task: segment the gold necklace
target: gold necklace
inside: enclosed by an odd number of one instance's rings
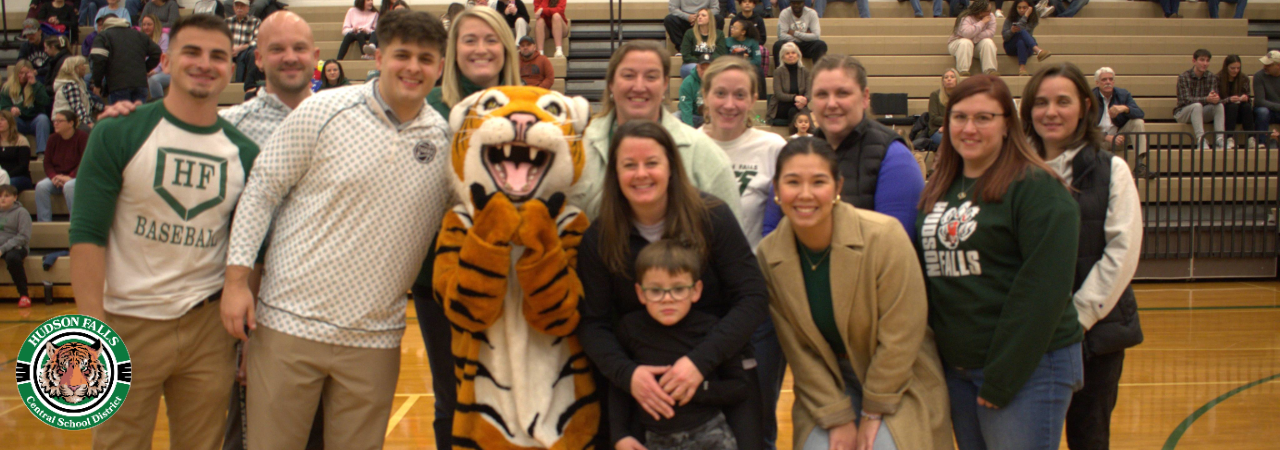
[[[807,249],[802,249],[801,254],[805,261],[809,266],[811,271],[816,271],[817,267],[822,264],[831,252],[832,247],[828,247],[828,249],[824,252],[822,257],[818,261],[817,263],[813,263],[811,259],[808,256]]]
[[[966,198],[967,196],[967,192],[970,188],[964,186],[965,181],[962,177],[962,191],[958,194],[958,198],[962,200]],[[975,180],[975,184],[976,186],[976,182]]]

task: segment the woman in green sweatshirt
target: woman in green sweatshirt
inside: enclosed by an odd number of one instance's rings
[[[961,450],[998,449],[1058,449],[1071,395],[1083,386],[1082,331],[1072,300],[1080,212],[1062,181],[1029,147],[1006,84],[996,76],[978,75],[963,81],[952,92],[946,113],[947,123],[936,169],[920,200],[917,245],[929,289],[929,319],[946,373],[955,436]]]
[[[51,131],[51,122],[47,113],[51,107],[52,101],[44,84],[37,80],[37,71],[29,61],[20,60],[10,68],[11,75],[0,91],[0,110],[10,111],[16,120],[18,132],[25,134],[34,134],[36,138],[36,150],[38,155],[43,153]]]

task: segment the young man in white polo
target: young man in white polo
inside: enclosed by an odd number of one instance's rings
[[[324,443],[336,449],[382,448],[399,370],[399,345],[405,329],[406,291],[410,287],[450,201],[448,125],[424,100],[442,71],[446,33],[439,19],[422,11],[395,10],[381,18],[376,30],[381,44],[375,57],[382,76],[369,83],[319,92],[293,111],[266,145],[238,206],[229,255],[222,314],[226,331],[248,342],[248,447],[258,449],[297,448],[306,440],[317,404],[324,403]],[[247,280],[266,236],[271,236],[262,285],[256,305]]]
[[[127,117],[103,120],[95,127],[78,171],[78,198],[70,227],[72,282],[79,312],[105,320],[128,346],[133,364],[130,396],[113,418],[93,430],[94,449],[150,448],[160,397],[165,397],[171,448],[214,450],[221,445],[228,401],[226,388],[234,378],[234,339],[221,327],[219,309],[233,211],[259,148],[217,115],[218,96],[228,82],[231,65],[231,35],[223,19],[209,15],[195,15],[180,19],[170,32],[171,43],[160,64],[172,77],[170,96],[142,107]]]

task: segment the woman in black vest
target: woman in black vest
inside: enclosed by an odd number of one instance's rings
[[[1080,208],[1080,233],[1073,293],[1073,302],[1082,326],[1087,330],[1083,347],[1086,384],[1072,398],[1066,422],[1068,445],[1072,450],[1109,448],[1110,418],[1116,402],[1125,349],[1142,342],[1135,298],[1130,285],[1138,264],[1143,233],[1140,204],[1135,184],[1125,160],[1098,149],[1102,135],[1091,118],[1097,117],[1099,106],[1093,101],[1086,78],[1074,64],[1064,63],[1043,68],[1026,84],[1020,113],[1026,131],[1038,153],[1073,189],[1072,194]]]

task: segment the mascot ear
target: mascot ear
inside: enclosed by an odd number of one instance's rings
[[[590,103],[584,97],[578,96],[568,98],[571,111],[570,115],[575,132],[581,134],[588,124],[589,118],[591,112]]]
[[[481,91],[473,94],[462,100],[451,109],[449,117],[449,124],[451,131],[455,133],[459,131],[465,120],[468,112],[478,101],[485,91]]]

